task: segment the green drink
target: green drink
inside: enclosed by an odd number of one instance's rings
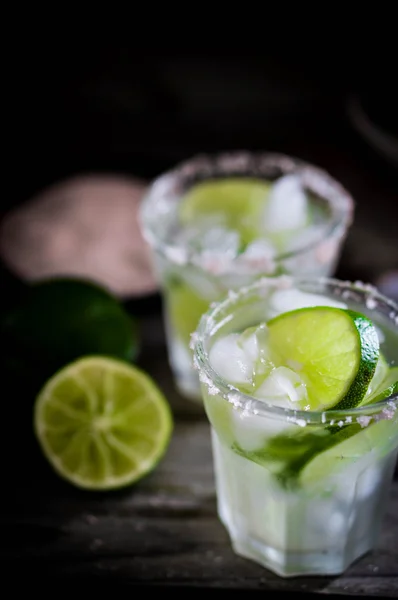
[[[191,333],[195,330],[200,317],[213,301],[217,301],[230,289],[236,289],[253,281],[260,276],[287,273],[319,276],[333,274],[341,248],[352,219],[353,202],[349,194],[334,180],[321,170],[284,155],[239,153],[228,155],[198,157],[186,162],[155,180],[143,202],[140,217],[143,233],[152,251],[154,267],[163,292],[165,325],[167,334],[170,363],[179,389],[185,396],[201,400],[197,375],[192,369],[192,354],[189,347]]]
[[[398,438],[398,306],[368,286],[327,279],[303,279],[284,276],[262,279],[217,304],[202,317],[193,344],[206,412],[211,425],[213,453],[219,517],[228,531],[234,550],[285,577],[314,574],[329,575],[341,573],[354,561],[375,547],[397,458]]]

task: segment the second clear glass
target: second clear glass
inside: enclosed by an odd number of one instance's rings
[[[190,335],[196,329],[199,319],[213,301],[218,301],[229,289],[238,289],[262,276],[285,274],[327,276],[334,274],[343,243],[353,219],[354,203],[351,196],[343,186],[324,171],[299,159],[280,154],[237,152],[198,156],[186,161],[158,177],[151,185],[142,203],[140,214],[141,228],[150,248],[155,272],[161,287],[164,305],[164,318],[169,360],[178,390],[185,397],[201,402],[200,388],[197,374],[192,367],[192,352],[190,348]],[[230,256],[224,239],[217,253],[208,252],[200,254],[185,239],[179,217],[179,208],[187,193],[200,183],[223,179],[263,181],[269,184],[292,174],[310,199],[310,208],[322,214],[320,226],[305,229],[294,245],[271,257],[257,246],[251,254]],[[289,218],[289,195],[280,200],[284,208],[279,218]]]

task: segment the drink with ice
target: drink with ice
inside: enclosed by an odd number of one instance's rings
[[[190,335],[195,329],[200,317],[213,301],[219,300],[229,289],[236,289],[253,281],[260,276],[286,273],[314,275],[331,275],[334,271],[344,239],[352,219],[353,202],[349,194],[334,180],[324,172],[301,161],[283,155],[238,153],[215,156],[204,156],[187,161],[154,181],[143,201],[140,217],[143,233],[152,249],[153,263],[163,291],[165,323],[170,363],[179,389],[186,396],[196,399],[200,398],[198,377],[192,368],[192,354],[189,348]]]
[[[397,457],[398,439],[398,306],[369,286],[327,279],[302,279],[283,276],[262,279],[217,304],[202,317],[193,344],[206,412],[210,420],[219,517],[228,530],[233,547],[238,554],[258,562],[282,576],[341,573],[355,560],[375,547]]]

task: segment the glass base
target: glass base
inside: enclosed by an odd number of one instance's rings
[[[231,538],[232,547],[237,555],[255,562],[270,570],[279,576],[284,578],[301,576],[320,575],[338,575],[343,573],[352,563],[371,550],[374,544],[367,540],[356,546],[349,555],[342,555],[340,548],[335,552],[326,552],[323,554],[318,552],[310,553],[286,552],[266,545],[254,539],[245,537],[241,537],[235,533],[235,536]]]
[[[347,466],[344,470],[323,478],[321,484],[316,481],[293,491],[281,487],[275,475],[264,467],[242,457],[220,442],[214,429],[211,429],[218,516],[227,531],[234,550],[238,555],[256,562],[282,577],[341,574],[355,561],[375,547],[389,492],[389,486],[396,461],[396,450],[381,458],[370,452]]]

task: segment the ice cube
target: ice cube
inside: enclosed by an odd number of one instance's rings
[[[220,254],[227,254],[233,257],[238,253],[240,245],[240,236],[239,232],[229,229],[217,221],[216,217],[210,219],[207,217],[197,221],[194,226],[186,227],[177,231],[174,238],[175,245],[188,247],[196,253],[210,252]]]
[[[220,376],[228,382],[235,385],[246,384],[251,381],[254,364],[258,356],[257,345],[257,341],[254,334],[246,339],[243,344],[239,343],[241,335],[234,333],[216,340],[210,351],[209,360],[212,367]]]
[[[339,308],[347,308],[347,304],[320,294],[314,294],[295,289],[276,290],[270,298],[270,307],[269,318],[271,318],[288,311],[306,307],[321,306],[327,306]]]
[[[239,232],[221,226],[217,226],[206,230],[202,234],[202,249],[206,252],[211,252],[219,254],[226,254],[231,257],[236,256],[239,250],[240,242],[240,236]]]
[[[298,373],[287,367],[283,366],[274,369],[255,392],[256,398],[263,400],[276,405],[288,408],[297,408],[297,402],[304,402],[307,398],[307,390],[304,382]]]
[[[195,239],[195,243],[192,247],[196,254],[194,262],[199,265],[205,270],[216,275],[223,273],[229,270],[232,260],[238,255],[240,246],[240,233],[222,226],[214,226],[204,230],[203,228],[199,227]]]
[[[274,260],[277,253],[276,249],[272,243],[268,240],[262,239],[258,239],[249,244],[248,245],[245,250],[239,257],[237,261],[237,268],[241,267],[245,270],[252,272],[252,271],[266,274],[274,272],[275,264]]]
[[[273,232],[300,228],[305,226],[307,221],[307,198],[298,176],[293,174],[289,174],[278,179],[273,185],[270,191],[263,216],[263,226],[266,231]]]
[[[258,338],[255,331],[249,335],[240,334],[237,343],[242,350],[245,356],[247,356],[251,363],[252,367],[257,360],[259,356],[260,351],[258,343]]]

